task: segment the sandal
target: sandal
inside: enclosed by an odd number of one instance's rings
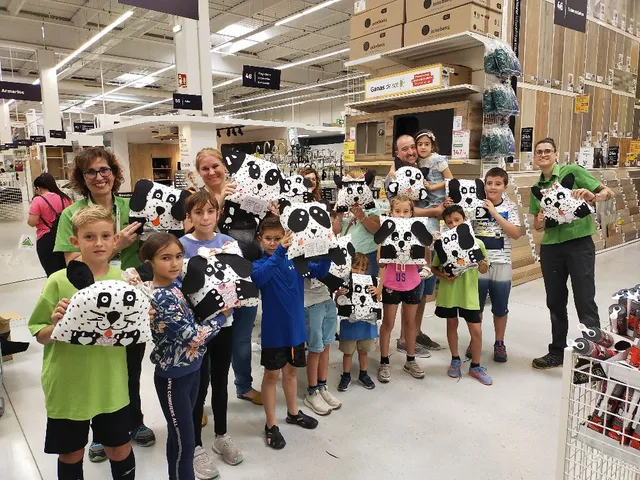
[[[314,429],[318,426],[318,422],[316,419],[305,414],[300,410],[299,410],[297,415],[293,415],[288,412],[286,419],[286,423],[295,424],[303,428],[308,429]]]
[[[252,389],[253,392],[255,392],[254,396],[252,397],[248,395],[244,394],[238,394],[237,397],[239,399],[252,402],[255,405],[263,405],[263,401],[262,399],[261,392]]]
[[[269,429],[265,423],[265,428],[266,442],[268,446],[274,449],[279,450],[285,448],[286,442],[279,430],[278,426],[276,424]]]

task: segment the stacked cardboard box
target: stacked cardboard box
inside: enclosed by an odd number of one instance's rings
[[[355,5],[354,11],[355,15],[351,18],[350,51],[350,59],[352,60],[393,50],[403,46],[403,26],[405,22],[405,5],[404,0],[396,0],[390,3],[385,3],[389,0],[359,0]]]

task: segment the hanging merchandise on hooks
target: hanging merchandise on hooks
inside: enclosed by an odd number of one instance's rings
[[[522,72],[520,62],[510,46],[502,41],[496,39],[492,39],[486,42],[484,61],[484,69],[486,74],[494,75],[502,79],[506,79],[512,76],[520,77]]]
[[[485,115],[493,115],[501,117],[515,116],[519,114],[519,108],[516,95],[511,85],[500,82],[488,85],[485,89],[483,95],[483,111]]]

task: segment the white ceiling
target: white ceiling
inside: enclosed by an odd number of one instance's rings
[[[71,63],[71,67],[59,76],[59,92],[62,111],[75,105],[74,112],[118,114],[134,107],[170,97],[175,88],[175,70],[170,70],[155,78],[154,82],[142,88],[129,87],[120,91],[103,104],[102,99],[94,106],[83,106],[84,101],[102,93],[102,81],[107,91],[121,84],[115,80],[126,74],[144,76],[175,63],[171,15],[136,8],[133,16]],[[33,82],[38,76],[36,50],[46,47],[62,58],[77,48],[129,8],[113,0],[0,0],[0,63],[3,80]],[[268,39],[230,55],[212,53],[213,81],[214,86],[242,73],[242,64],[275,67],[347,48],[349,37],[349,20],[353,7],[352,0],[342,0],[330,6],[268,31]],[[305,10],[321,2],[317,0],[210,0],[211,47],[220,46],[233,38],[215,33],[236,23],[249,28],[264,28],[282,19]],[[282,71],[282,90],[326,81],[345,75],[343,64],[346,53]],[[286,103],[287,94],[252,102],[250,97],[263,95],[266,91],[243,87],[237,82],[214,90],[214,103],[218,105],[245,100],[245,104],[234,104],[233,109]],[[292,93],[290,97],[298,97],[302,94],[315,98],[346,89],[346,81],[301,92]],[[12,105],[12,114],[40,108],[39,103],[19,102]],[[168,113],[172,103],[165,103],[136,113],[145,115]]]

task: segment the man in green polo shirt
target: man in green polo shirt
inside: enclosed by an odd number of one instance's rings
[[[568,316],[567,309],[568,297],[567,280],[570,275],[576,309],[580,322],[589,327],[599,327],[600,323],[597,306],[595,302],[595,247],[591,236],[597,232],[592,215],[577,219],[572,222],[545,229],[545,223],[539,200],[531,193],[529,213],[535,215],[534,228],[544,232],[540,250],[540,260],[552,326],[552,342],[549,346],[549,353],[533,360],[532,366],[537,369],[547,369],[562,366],[568,331]],[[560,166],[556,163],[557,157],[557,149],[553,139],[546,138],[537,142],[534,153],[535,162],[541,171],[540,179],[535,185],[543,189],[549,188],[569,174],[575,177],[572,194],[574,198],[584,200],[591,204],[613,198],[613,192],[604,186],[585,169],[574,164]]]

